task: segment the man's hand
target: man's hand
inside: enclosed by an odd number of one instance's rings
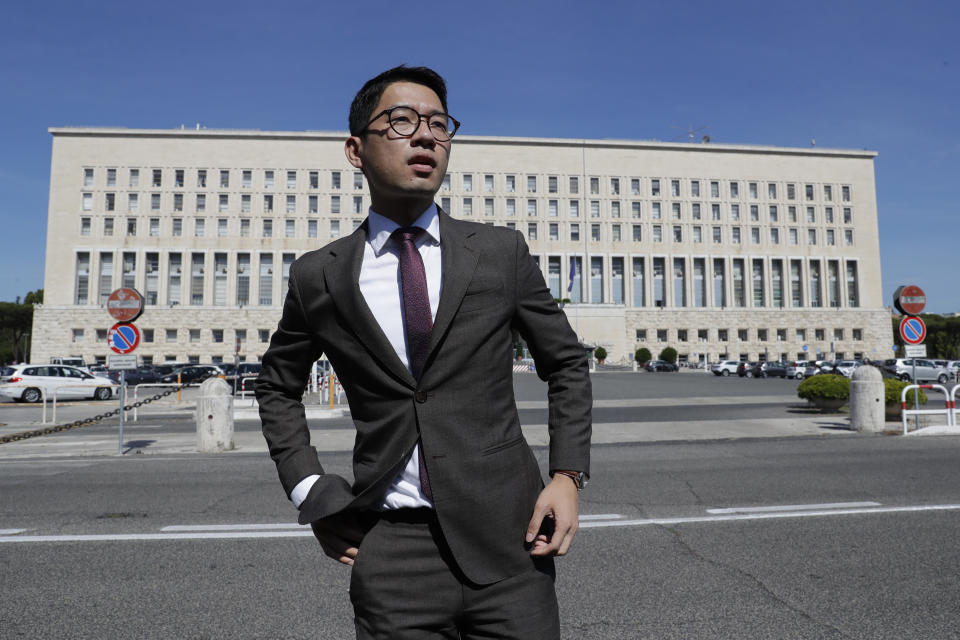
[[[536,556],[561,556],[567,553],[578,527],[578,492],[573,479],[561,474],[555,474],[552,480],[543,490],[538,498],[534,511],[526,533],[526,543],[531,546],[530,554]],[[553,530],[551,534],[541,530],[545,517],[553,520]]]
[[[339,514],[332,517],[312,522],[311,527],[325,554],[329,557],[347,565],[352,566],[357,555],[359,546],[366,533],[355,514]]]

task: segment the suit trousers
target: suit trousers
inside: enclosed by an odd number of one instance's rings
[[[494,639],[507,640],[559,640],[559,619],[555,588],[555,572],[552,558],[531,558],[530,570],[492,584],[478,585],[469,582],[459,570],[444,540],[434,511],[430,509],[400,509],[371,516],[372,525],[361,544],[351,572],[350,591],[358,640]]]

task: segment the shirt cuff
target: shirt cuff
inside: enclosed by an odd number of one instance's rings
[[[290,495],[290,499],[298,510],[306,498],[313,485],[321,476],[317,474],[313,474],[306,477],[295,486]]]

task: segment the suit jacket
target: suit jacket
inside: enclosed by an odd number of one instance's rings
[[[287,495],[307,475],[321,474],[301,506],[300,522],[304,524],[348,510],[361,511],[376,506],[420,439],[439,523],[456,561],[468,579],[479,584],[491,583],[530,568],[523,537],[543,483],[536,459],[522,435],[513,393],[512,364],[514,356],[513,329],[523,335],[535,360],[538,376],[549,384],[549,468],[589,471],[592,395],[585,352],[551,295],[519,232],[455,219],[440,211],[443,281],[428,356],[419,380],[402,364],[362,297],[358,283],[367,235],[366,223],[350,235],[302,256],[292,265],[282,317],[265,356],[256,389],[264,433]],[[325,474],[311,443],[301,399],[311,364],[325,353],[343,384],[356,428],[352,486],[340,476]]]

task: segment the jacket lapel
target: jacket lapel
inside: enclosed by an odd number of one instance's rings
[[[428,368],[430,359],[440,340],[447,330],[458,309],[478,263],[479,257],[468,242],[473,232],[463,233],[461,227],[440,209],[440,232],[442,251],[443,284],[430,342],[430,353],[427,360]]]
[[[324,270],[324,276],[327,288],[337,307],[348,324],[343,328],[355,335],[366,347],[373,357],[379,361],[382,367],[412,387],[416,386],[414,378],[397,356],[395,351],[365,301],[359,287],[359,280],[367,237],[367,222],[363,225],[343,242],[330,250],[335,259]]]

